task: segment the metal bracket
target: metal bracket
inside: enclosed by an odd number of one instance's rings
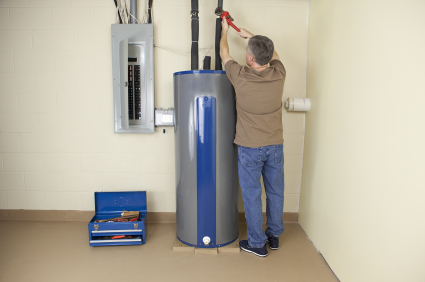
[[[190,13],[192,17],[190,18],[193,19],[199,19],[199,15],[198,17],[199,11],[197,10],[192,10]]]
[[[137,229],[138,227],[138,223],[134,223],[134,228]]]
[[[100,225],[96,224],[94,226],[95,230],[98,230],[99,226]]]

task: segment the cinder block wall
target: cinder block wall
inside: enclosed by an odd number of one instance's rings
[[[160,128],[153,134],[115,134],[113,130],[112,77],[110,35],[110,24],[116,22],[116,11],[112,0],[0,0],[0,209],[75,210],[94,210],[93,191],[134,190],[146,190],[148,194],[148,206],[150,212],[175,212],[174,138],[173,129],[167,128],[165,135]],[[236,24],[258,34],[267,35],[272,39],[288,73],[283,99],[290,97],[304,97],[306,84],[307,26],[308,0],[225,0],[224,7],[233,15]],[[154,0],[155,44],[190,51],[190,0]],[[304,136],[304,114],[284,112],[285,166],[286,179],[285,212],[298,212]],[[155,107],[173,107],[173,72],[190,69],[190,56],[155,48]],[[217,0],[200,0],[200,47],[214,46],[215,18],[214,12]],[[239,63],[244,63],[245,42],[231,30],[229,37],[231,54]],[[200,59],[205,55],[205,51],[200,51]],[[214,56],[214,47],[208,53]],[[240,211],[244,207],[240,200]]]

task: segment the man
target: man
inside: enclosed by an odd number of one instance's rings
[[[268,255],[266,243],[269,242],[270,249],[275,250],[279,247],[279,234],[283,233],[284,229],[282,217],[283,213],[284,173],[282,110],[282,97],[286,71],[276,52],[272,41],[264,36],[254,35],[244,29],[236,33],[245,39],[249,39],[246,51],[246,62],[249,67],[239,65],[229,54],[229,49],[227,41],[228,25],[224,19],[222,25],[222,36],[220,44],[220,55],[226,72],[236,91],[237,123],[234,143],[238,145],[238,173],[245,210],[247,225],[248,240],[241,240],[239,244],[242,250],[264,257]],[[262,175],[267,198],[266,203],[267,229],[263,232],[262,204],[261,197],[262,191],[260,179]]]

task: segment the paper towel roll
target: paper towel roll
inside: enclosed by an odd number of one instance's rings
[[[311,102],[309,98],[288,98],[286,102],[286,107],[288,110],[289,111],[309,111],[311,106]]]

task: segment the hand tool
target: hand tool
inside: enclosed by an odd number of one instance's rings
[[[127,219],[117,218],[112,221],[114,222],[126,222],[130,221]]]
[[[229,12],[223,10],[219,7],[217,7],[215,11],[215,14],[223,19],[224,18],[225,18],[228,24],[232,27],[238,32],[241,30],[232,23],[235,20],[230,16]]]
[[[95,220],[95,222],[108,222],[112,221],[115,222],[127,222],[127,221],[136,219],[137,220],[139,216],[139,212],[137,211],[123,211],[122,216],[120,217],[113,218],[101,220],[99,219]]]
[[[139,212],[137,211],[128,211],[124,210],[121,214],[121,216],[138,216],[139,214]]]

